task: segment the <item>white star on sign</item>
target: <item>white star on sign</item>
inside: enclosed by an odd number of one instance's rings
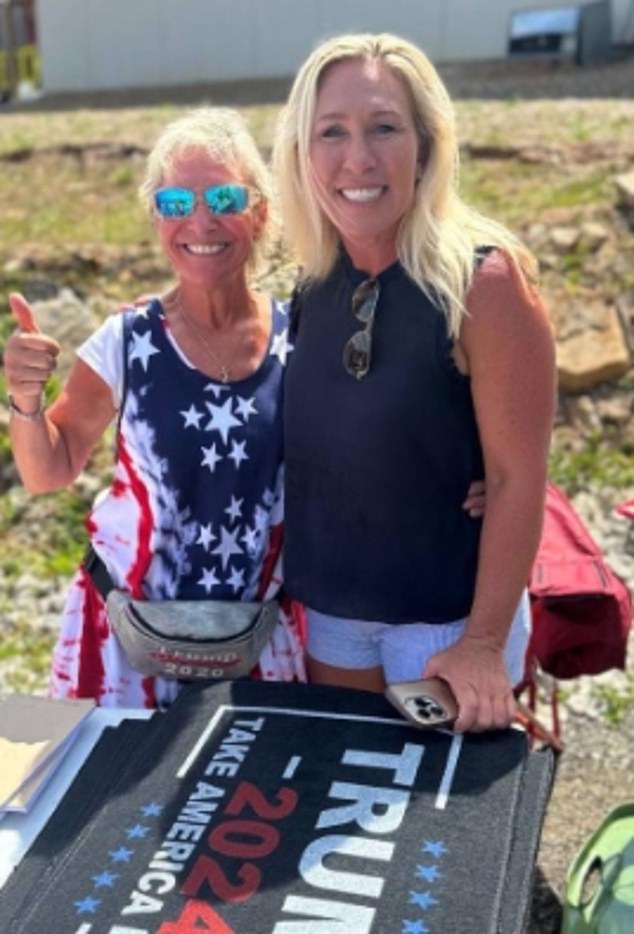
[[[234,461],[236,468],[239,468],[242,461],[249,459],[249,458],[245,451],[246,441],[240,442],[239,443],[234,440],[233,439],[231,452],[226,456]]]
[[[238,545],[237,540],[239,529],[237,529],[233,532],[229,531],[226,527],[222,526],[220,530],[221,541],[211,553],[221,555],[222,568],[226,571],[227,565],[231,557],[235,555],[243,554],[243,549]]]
[[[246,423],[251,415],[257,414],[257,410],[255,406],[255,396],[248,399],[243,397],[238,396],[237,398],[236,411],[244,421]]]
[[[188,410],[183,410],[179,413],[185,418],[184,428],[192,426],[198,429],[200,420],[204,417],[204,413],[198,411],[192,402]]]
[[[241,422],[231,413],[232,398],[228,397],[222,406],[213,404],[208,402],[206,404],[211,416],[211,420],[204,430],[211,431],[218,431],[221,436],[224,443],[227,443],[228,436],[229,432],[232,427],[241,426]]]
[[[201,449],[204,455],[200,465],[209,467],[210,472],[214,473],[216,465],[223,458],[217,454],[215,442],[208,448],[202,447]]]
[[[131,334],[133,343],[129,359],[130,363],[137,359],[140,361],[145,372],[147,372],[148,362],[149,358],[154,354],[159,353],[159,350],[151,342],[151,332],[147,331],[142,335],[135,333]]]
[[[232,569],[230,565],[231,575],[226,579],[226,583],[232,587],[234,594],[238,592],[240,588],[244,586],[244,569]]]
[[[288,331],[286,328],[282,333],[274,336],[271,345],[270,355],[277,356],[281,364],[285,365],[286,361],[286,357],[288,353],[292,348],[288,341]]]
[[[212,523],[205,525],[201,525],[198,540],[197,538],[196,544],[200,544],[207,551],[209,550],[209,546],[216,537],[212,532]]]
[[[230,506],[226,507],[224,511],[228,514],[233,521],[235,521],[241,517],[242,511],[242,505],[244,501],[244,497],[238,500],[232,494]]]
[[[201,577],[197,583],[205,589],[208,596],[213,587],[219,585],[221,582],[211,567],[211,569],[203,568]]]

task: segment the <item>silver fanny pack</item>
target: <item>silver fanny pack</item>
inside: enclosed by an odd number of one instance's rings
[[[113,589],[107,594],[106,605],[109,621],[132,667],[140,673],[174,679],[233,679],[247,676],[256,665],[277,621],[279,606],[276,599],[264,602],[196,601],[143,601],[131,599],[124,591]]]

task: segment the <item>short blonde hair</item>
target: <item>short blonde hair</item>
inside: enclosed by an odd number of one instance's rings
[[[160,133],[147,159],[144,177],[138,189],[139,197],[144,208],[151,216],[154,211],[154,193],[161,185],[167,171],[178,158],[189,152],[202,150],[212,158],[233,168],[241,175],[245,183],[254,189],[267,205],[266,218],[255,244],[248,264],[253,272],[259,270],[267,254],[274,231],[275,222],[271,206],[272,188],[270,173],[244,120],[238,112],[228,108],[202,106],[193,109],[166,125]]]
[[[340,35],[324,42],[311,53],[298,72],[287,103],[280,115],[272,157],[286,237],[306,277],[317,279],[327,276],[335,263],[340,243],[339,233],[321,208],[315,192],[310,156],[310,141],[318,93],[325,71],[335,63],[352,59],[382,60],[403,83],[411,103],[413,117],[425,158],[422,176],[417,184],[412,203],[399,228],[397,248],[401,264],[423,291],[439,303],[446,316],[449,333],[457,337],[465,310],[465,300],[474,272],[474,249],[479,246],[497,246],[532,279],[536,265],[527,250],[507,229],[466,205],[458,195],[459,155],[453,104],[439,74],[425,54],[410,41],[388,34]]]

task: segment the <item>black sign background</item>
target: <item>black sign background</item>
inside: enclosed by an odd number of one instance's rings
[[[522,931],[530,890],[530,878],[552,772],[552,758],[547,753],[528,754],[523,734],[513,731],[458,739],[447,733],[423,733],[397,719],[382,698],[360,693],[300,686],[233,682],[194,690],[149,727],[119,732],[99,744],[13,882],[22,901],[16,914],[14,892],[11,932],[27,934],[48,930],[61,934],[189,934],[199,931],[286,934],[358,934],[387,932],[451,934]],[[44,866],[35,882],[28,864]]]

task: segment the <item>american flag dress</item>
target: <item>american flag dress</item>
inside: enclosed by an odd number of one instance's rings
[[[90,543],[108,569],[115,585],[141,600],[260,600],[276,596],[281,584],[283,482],[282,394],[288,345],[288,310],[285,303],[271,302],[272,326],[268,350],[258,369],[246,379],[226,384],[215,382],[191,366],[173,340],[159,300],[142,309],[126,312],[124,399],[119,417],[114,474],[110,486],[98,495],[86,520]],[[150,707],[169,705],[179,691],[178,682],[144,676],[132,669],[110,627],[103,601],[86,571],[80,567],[71,584],[52,661],[50,692],[54,697],[92,697],[103,706]],[[253,675],[268,680],[305,680],[301,616],[288,601],[283,601],[279,621]]]

